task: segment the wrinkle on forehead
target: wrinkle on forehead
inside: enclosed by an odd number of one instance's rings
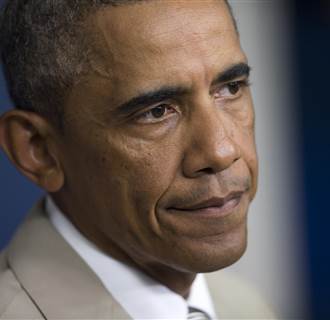
[[[165,50],[168,51],[182,47],[192,43],[206,41],[211,37],[218,38],[226,35],[230,32],[231,36],[236,33],[231,17],[225,4],[218,0],[198,2],[200,1],[175,1],[171,2],[165,1],[154,1],[139,3],[131,5],[113,8],[106,8],[98,12],[96,16],[96,24],[105,41],[109,51],[115,53],[118,47],[121,54],[131,51],[138,55],[144,52],[151,52],[158,53]]]
[[[90,61],[91,71],[101,77],[109,80],[109,91],[116,92],[118,96],[124,90],[129,97],[130,84],[134,83],[141,88],[147,89],[151,86],[163,85],[165,81],[184,84],[189,87],[193,83],[210,81],[210,76],[207,72],[212,66],[237,54],[242,57],[239,40],[226,5],[218,0],[212,1],[155,1],[119,7],[104,8],[91,17],[95,42],[96,55]]]

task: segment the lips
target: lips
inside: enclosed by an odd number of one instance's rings
[[[204,237],[222,236],[236,230],[242,226],[243,231],[246,220],[249,201],[248,193],[245,191],[233,191],[224,196],[213,196],[205,197],[199,201],[185,201],[181,197],[180,202],[175,203],[163,210],[158,210],[158,218],[163,228],[170,230],[172,234],[176,234],[181,237],[184,236],[186,237],[200,239]]]
[[[207,211],[214,209],[217,210],[225,209],[226,208],[230,209],[232,207],[236,206],[242,196],[244,192],[240,191],[236,191],[228,194],[227,196],[223,197],[211,197],[205,200],[202,200],[198,202],[193,204],[189,204],[177,207],[172,207],[168,209],[171,210],[176,210],[190,212],[195,212],[208,210]]]

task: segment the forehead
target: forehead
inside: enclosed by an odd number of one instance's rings
[[[120,41],[125,40],[127,45],[138,44],[142,39],[144,45],[146,40],[154,45],[165,45],[171,47],[173,41],[189,35],[197,40],[204,34],[220,33],[234,31],[234,26],[227,5],[222,0],[170,0],[148,0],[150,1],[137,2],[133,4],[116,7],[107,7],[97,13],[96,19],[99,30],[103,32],[106,38],[111,37],[113,41]]]
[[[176,81],[181,84],[203,76],[205,81],[210,81],[213,76],[212,72],[218,72],[231,65],[245,60],[232,19],[227,6],[223,0],[185,0],[179,1],[153,0],[115,7],[107,7],[97,12],[93,19],[99,44],[101,44],[103,61],[94,71],[100,72],[109,78],[112,86],[112,91],[128,96],[136,94],[135,89],[140,88],[146,90]]]

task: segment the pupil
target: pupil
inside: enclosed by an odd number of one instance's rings
[[[239,86],[237,82],[233,83],[230,83],[228,87],[231,94],[236,94],[238,92],[239,88]]]
[[[165,107],[163,106],[159,106],[154,108],[151,110],[152,115],[156,118],[158,118],[162,117],[165,113]]]

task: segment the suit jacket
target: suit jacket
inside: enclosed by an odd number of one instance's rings
[[[54,228],[47,217],[43,208],[43,200],[33,208],[25,221],[19,229],[10,244],[0,256],[0,319],[132,319],[106,289],[95,274]],[[270,310],[257,293],[249,286],[223,271],[208,275],[209,285],[218,314],[224,319],[254,319],[258,318],[269,319],[274,318]]]

